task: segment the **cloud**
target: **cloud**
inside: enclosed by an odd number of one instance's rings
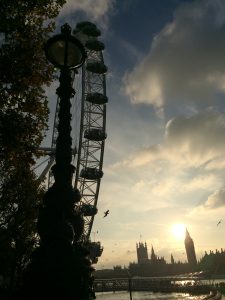
[[[124,88],[125,92],[133,103],[149,103],[159,109],[170,103],[182,105],[199,105],[212,103],[220,92],[225,93],[225,62],[224,58],[225,48],[225,2],[221,0],[212,1],[208,0],[203,0],[180,4],[182,5],[175,11],[173,21],[165,26],[159,34],[155,36],[149,54],[134,68],[132,72],[126,74],[124,78]]]
[[[214,222],[214,225],[217,219],[219,220],[225,213],[225,188],[221,186],[221,188],[214,191],[199,205],[198,205],[191,210],[190,209],[189,215],[192,219],[193,221],[193,218],[197,218],[199,220],[204,220],[206,219],[210,222]]]
[[[105,168],[105,173],[110,176],[110,189],[116,191],[118,199],[123,199],[119,205],[121,207],[129,207],[129,210],[139,211],[164,209],[174,207],[185,210],[186,209],[190,211],[200,203],[205,202],[208,196],[216,190],[221,189],[224,183],[225,153],[225,114],[211,109],[194,115],[190,117],[180,116],[169,121],[165,127],[164,140],[160,145],[152,145],[132,153],[124,160],[118,162]],[[114,194],[109,196],[110,192],[103,187],[103,196],[109,200],[110,205],[115,205]],[[138,207],[137,207],[135,199],[138,199]],[[123,182],[122,188],[119,182]],[[202,210],[207,209],[203,205]]]
[[[216,165],[219,169],[224,166],[225,142],[225,114],[211,109],[201,112],[189,117],[183,116],[176,117],[168,121],[165,127],[164,140],[161,144],[151,146],[141,149],[126,159],[113,165],[112,168],[116,169],[119,167],[138,168],[143,166],[154,167],[155,165],[154,171],[160,171],[170,164],[185,169],[196,167],[210,170],[210,166],[216,168]],[[220,165],[212,162],[220,162]]]
[[[221,207],[225,207],[225,188],[218,190],[214,192],[214,193],[210,195],[204,205],[206,209],[207,208],[212,209]]]
[[[184,161],[189,164],[200,165],[205,163],[212,162],[212,160],[217,159],[225,154],[224,150],[225,144],[225,116],[223,113],[217,112],[213,110],[207,110],[189,117],[180,117],[174,118],[167,123],[165,133],[165,144],[167,149],[171,151],[172,154],[182,155]]]
[[[113,8],[115,0],[81,0],[83,1],[77,0],[67,0],[66,4],[64,5],[62,10],[60,13],[60,17],[65,17],[65,16],[75,12],[78,11],[86,14],[88,19],[95,22],[104,20],[106,23],[107,16],[108,14]]]
[[[217,183],[221,184],[221,182],[218,182],[218,177],[213,174],[201,174],[199,175],[194,177],[189,180],[188,181],[184,186],[184,191],[187,192],[195,191],[201,189],[208,190],[212,190],[219,184]]]

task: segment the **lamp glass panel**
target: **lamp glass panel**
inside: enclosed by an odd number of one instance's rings
[[[65,50],[65,41],[61,40],[54,42],[53,44],[49,46],[48,51],[49,58],[50,58],[53,64],[55,63],[60,66],[62,67],[64,66]],[[75,44],[68,40],[67,64],[67,66],[70,67],[74,67],[80,64],[82,59],[82,54],[79,48]]]

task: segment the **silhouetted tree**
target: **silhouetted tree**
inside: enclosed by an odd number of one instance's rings
[[[66,0],[0,0],[0,128],[0,273],[12,283],[16,274],[18,276],[29,259],[30,254],[37,241],[36,224],[38,206],[44,190],[38,186],[36,177],[32,169],[36,158],[41,154],[37,151],[47,129],[48,113],[47,99],[44,88],[50,85],[54,77],[54,71],[52,66],[48,64],[43,51],[43,46],[49,34],[55,27],[54,19]]]

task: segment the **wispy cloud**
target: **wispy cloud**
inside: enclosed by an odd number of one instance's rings
[[[225,153],[225,142],[224,138],[225,134],[225,114],[214,110],[209,109],[189,117],[182,116],[174,118],[168,121],[165,128],[164,141],[162,144],[150,146],[150,147],[141,149],[136,153],[132,154],[131,157],[124,160],[113,165],[112,168],[124,167],[125,166],[129,168],[136,168],[157,163],[158,167],[157,169],[160,170],[168,163],[177,167],[185,169],[196,167],[209,170],[210,165],[216,167],[213,163],[214,159],[216,162],[220,157],[220,164],[219,169],[221,167],[222,159]]]
[[[210,195],[204,205],[205,207],[210,209],[214,208],[218,208],[222,207],[225,208],[225,188],[218,190],[214,192],[214,193]]]
[[[124,199],[118,203],[113,202],[114,195],[109,196],[110,192],[103,187],[103,195],[109,200],[109,204],[113,206],[128,207],[133,210],[139,211],[159,209],[172,207],[189,206],[193,208],[197,205],[200,198],[203,204],[201,209],[213,209],[217,206],[212,205],[212,200],[207,200],[207,195],[213,194],[215,190],[223,188],[224,171],[222,167],[225,163],[224,157],[225,153],[225,114],[212,110],[208,110],[189,117],[183,117],[175,118],[167,123],[165,130],[164,141],[159,145],[151,146],[132,153],[126,159],[107,167],[105,170],[111,180],[110,188],[116,191],[118,199]],[[135,199],[139,199],[137,207]],[[124,182],[122,188],[120,182]],[[220,157],[220,164],[217,162]]]

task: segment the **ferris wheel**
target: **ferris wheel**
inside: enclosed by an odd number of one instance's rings
[[[73,33],[83,44],[85,48],[87,56],[86,60],[80,72],[74,73],[72,77],[75,92],[75,96],[71,101],[71,110],[72,120],[71,124],[72,130],[71,134],[72,140],[73,163],[76,168],[73,180],[73,186],[79,190],[81,195],[80,208],[84,217],[84,231],[82,241],[87,243],[90,239],[90,236],[94,220],[94,217],[97,212],[97,205],[101,180],[103,176],[103,163],[105,139],[106,139],[106,105],[108,101],[106,94],[106,82],[105,75],[107,71],[107,67],[105,66],[102,52],[104,49],[104,44],[97,39],[101,34],[100,30],[92,23],[88,22],[82,22],[77,24],[76,28],[74,29]],[[40,177],[41,179],[48,174],[48,188],[54,183],[54,178],[50,168],[53,164],[55,159],[54,154],[56,147],[59,105],[59,100],[57,100],[54,121],[51,145],[49,153],[50,158],[47,166]]]

